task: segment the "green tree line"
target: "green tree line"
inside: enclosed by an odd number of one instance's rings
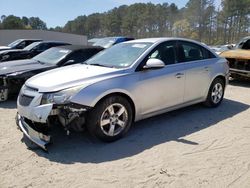
[[[233,43],[245,36],[250,35],[250,0],[222,0],[219,8],[215,6],[214,0],[189,0],[184,8],[178,8],[175,3],[170,4],[166,3],[159,4],[145,3],[136,3],[128,6],[124,5],[103,13],[97,13],[79,16],[73,20],[67,22],[65,26],[61,27],[50,28],[50,30],[86,35],[90,38],[98,37],[123,35],[137,38],[152,37],[185,37],[201,41],[207,44],[216,44]],[[46,29],[46,24],[38,18],[42,22],[35,22],[38,24],[31,24],[30,19],[24,23],[23,18],[19,18],[19,21],[12,21],[12,24],[16,27],[31,27],[31,29]],[[9,16],[2,20],[1,27],[6,28],[6,20]]]
[[[46,23],[39,18],[37,17],[31,17],[29,18],[24,16],[23,18],[12,15],[7,16],[3,15],[1,16],[0,25],[0,29],[33,29],[46,30],[47,28]]]

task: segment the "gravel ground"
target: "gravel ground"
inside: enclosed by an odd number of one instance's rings
[[[70,137],[66,137],[64,131],[58,127],[55,128],[54,144],[49,147],[49,154],[31,144],[16,127],[14,118],[16,111],[15,101],[10,101],[0,104],[0,187],[98,187],[175,187],[221,187],[250,188],[250,182],[250,83],[234,82],[227,87],[224,101],[217,109],[206,108],[201,105],[196,105],[165,114],[136,123],[125,138],[113,143],[107,144],[94,140],[86,133],[72,133]]]

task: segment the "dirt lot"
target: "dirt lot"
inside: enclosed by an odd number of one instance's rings
[[[235,82],[227,88],[225,99],[220,107],[213,109],[205,108],[201,105],[196,105],[152,118],[136,123],[129,133],[127,137],[114,143],[108,144],[102,143],[92,139],[87,133],[72,133],[68,139],[60,128],[55,129],[54,144],[49,147],[49,154],[31,145],[31,149],[26,149],[30,144],[22,135],[15,125],[14,118],[16,111],[15,101],[0,103],[0,187],[101,187],[237,187],[250,188],[250,83],[243,83]]]

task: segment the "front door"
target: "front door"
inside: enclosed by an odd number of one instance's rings
[[[185,70],[182,65],[176,64],[175,41],[168,41],[170,42],[165,42],[156,47],[148,56],[145,61],[150,58],[156,58],[162,60],[165,64],[165,68],[153,69],[143,69],[138,72],[139,76],[139,80],[137,87],[136,87],[140,97],[139,98],[140,109],[141,115],[146,115],[170,107],[183,103],[184,88],[185,78]]]

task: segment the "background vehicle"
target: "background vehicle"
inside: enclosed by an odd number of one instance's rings
[[[23,49],[17,49],[7,50],[0,52],[0,62],[15,60],[23,59],[27,59],[31,58],[48,49],[52,47],[68,45],[70,45],[69,43],[54,41],[44,41],[40,42],[35,42],[31,44]]]
[[[208,46],[213,50],[214,50],[217,55],[218,55],[223,52],[226,51],[227,51],[233,48],[233,44],[229,45],[222,45],[212,46]]]
[[[97,39],[97,41],[91,45],[96,46],[100,46],[104,48],[108,48],[119,43],[128,41],[133,40],[134,40],[134,38],[126,37],[105,37],[107,38]]]
[[[93,38],[88,40],[88,45],[92,45],[98,41],[99,40],[103,38]]]
[[[236,45],[235,49],[221,53],[220,56],[224,57],[228,60],[230,69],[231,76],[234,78],[250,78],[250,36],[244,38]]]
[[[39,39],[19,39],[11,43],[7,46],[0,46],[0,51],[12,49],[22,49],[31,44],[34,42],[43,41]]]
[[[207,106],[214,107],[218,106],[222,101],[227,80],[229,70],[227,62],[224,58],[219,57],[204,45],[187,39],[171,38],[156,38],[152,39],[143,39],[131,41],[119,44],[105,50],[82,64],[75,65],[50,71],[37,75],[26,81],[20,92],[18,99],[18,112],[17,121],[18,125],[27,137],[40,146],[45,149],[50,140],[48,133],[49,129],[56,117],[66,130],[75,127],[81,130],[83,125],[86,125],[91,134],[105,141],[114,141],[125,135],[133,122],[175,109],[197,103],[204,102]]]
[[[5,62],[0,64],[0,101],[4,101],[7,100],[9,95],[14,95],[18,93],[21,87],[26,80],[31,77],[37,74],[48,70],[67,65],[75,64],[76,63],[83,62],[97,53],[104,48],[99,47],[83,46],[68,45],[66,46],[54,47],[38,55],[31,59],[22,60]],[[53,78],[56,79],[62,79],[60,78]],[[45,81],[49,82],[50,80]]]

